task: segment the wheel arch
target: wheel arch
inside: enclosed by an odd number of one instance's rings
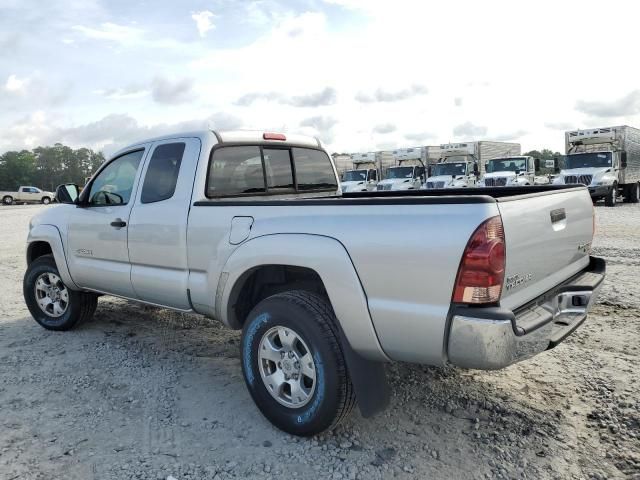
[[[238,305],[256,288],[254,283],[259,275],[290,275],[291,282],[271,282],[286,288],[273,290],[273,294],[288,289],[303,289],[313,291],[326,297],[333,309],[341,329],[352,348],[369,360],[389,361],[379,342],[369,313],[366,295],[354,266],[344,246],[337,240],[326,236],[303,234],[274,234],[258,237],[246,242],[229,257],[221,273],[216,294],[215,305],[216,317],[232,328],[241,329],[244,321],[241,314],[248,313],[247,306]],[[256,295],[253,300],[262,296]]]
[[[58,229],[52,225],[37,225],[30,230],[27,241],[26,257],[27,265],[40,256],[52,253],[61,277],[66,286],[74,290],[80,290],[73,280],[70,274],[67,263],[61,235]]]

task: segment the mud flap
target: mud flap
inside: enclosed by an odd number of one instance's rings
[[[385,410],[390,405],[390,389],[386,374],[384,363],[372,361],[364,358],[353,350],[341,329],[340,330],[340,339],[348,370],[352,384],[355,390],[358,404],[361,414],[364,418],[368,418]]]

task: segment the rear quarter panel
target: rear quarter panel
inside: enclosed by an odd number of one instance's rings
[[[254,202],[243,205],[208,207],[193,207],[190,216],[190,254],[192,297],[199,305],[210,304],[213,300],[217,278],[226,260],[237,247],[230,244],[228,238],[230,224],[233,216],[252,216],[254,220],[249,239],[275,234],[306,234],[326,236],[338,240],[345,248],[353,263],[366,297],[371,319],[381,345],[387,356],[394,360],[441,365],[445,360],[444,346],[448,315],[454,282],[462,253],[471,234],[483,220],[498,214],[496,203],[396,205],[386,204],[312,206],[292,201],[290,205],[269,206]],[[326,283],[341,279],[323,278]],[[310,248],[307,255],[314,256],[314,250]]]

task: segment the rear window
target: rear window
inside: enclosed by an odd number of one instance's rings
[[[317,150],[298,148],[292,148],[296,172],[297,184],[299,190],[307,190],[337,188],[336,178],[328,155],[324,152]]]
[[[257,146],[228,146],[214,149],[211,159],[206,191],[207,198],[216,197],[263,194],[274,194],[298,191],[327,191],[337,189],[337,183],[331,162],[326,152],[307,148],[276,148]]]
[[[290,149],[272,149],[264,148],[263,150],[265,171],[267,180],[267,186],[270,191],[281,189],[293,189],[294,185],[290,154]]]
[[[254,146],[236,146],[234,147],[224,147],[217,149],[212,157],[212,162],[210,166],[207,191],[207,196],[213,197],[266,192],[261,153],[260,147]]]

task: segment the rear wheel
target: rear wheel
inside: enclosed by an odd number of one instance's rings
[[[13,197],[9,196],[4,196],[2,200],[3,204],[7,205],[11,205],[13,202]]]
[[[615,207],[616,205],[618,194],[618,185],[614,183],[610,191],[605,198],[605,206],[610,207]]]
[[[636,182],[638,183],[631,184],[627,186],[625,194],[625,201],[629,203],[638,203],[640,200],[640,182]]]
[[[33,261],[28,267],[23,280],[23,294],[28,308],[36,322],[46,329],[62,331],[71,329],[80,322],[90,319],[93,315],[97,306],[97,296],[91,293],[81,292],[69,289],[62,281],[54,259],[52,255],[44,255]]]
[[[350,413],[355,403],[355,395],[348,373],[338,336],[337,321],[329,303],[320,296],[304,291],[291,291],[273,295],[260,302],[249,315],[244,325],[241,345],[242,351],[242,368],[246,384],[255,403],[266,418],[279,428],[294,435],[309,436],[333,428]]]

